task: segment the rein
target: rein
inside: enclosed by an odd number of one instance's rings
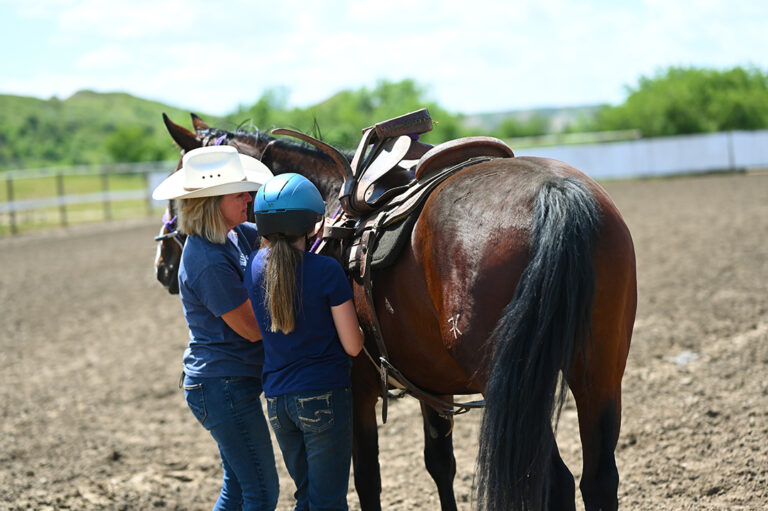
[[[184,235],[179,232],[176,226],[177,215],[175,215],[170,219],[167,210],[163,215],[162,219],[164,227],[170,232],[168,232],[154,237],[154,240],[160,242],[167,239],[173,239],[180,247],[182,250],[184,247],[184,242],[186,238]],[[184,239],[179,239],[180,236]]]

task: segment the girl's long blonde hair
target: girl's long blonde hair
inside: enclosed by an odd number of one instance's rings
[[[303,259],[303,252],[292,245],[298,239],[303,236],[288,236],[281,234],[270,235],[269,244],[270,248],[264,279],[265,304],[270,316],[270,331],[275,332],[281,331],[286,334],[294,331],[300,300],[297,291],[297,267]]]

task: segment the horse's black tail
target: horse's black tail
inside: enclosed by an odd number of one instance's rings
[[[600,220],[600,211],[597,202],[581,181],[571,178],[553,178],[543,184],[535,200],[530,260],[522,275],[512,300],[505,309],[492,337],[495,347],[486,392],[486,407],[481,428],[477,470],[478,509],[490,511],[542,509],[546,502],[547,480],[553,445],[552,420],[559,417],[565,395],[565,377],[560,381],[558,398],[558,377],[560,372],[566,373],[573,354],[577,352],[591,335],[591,312],[594,295],[594,271],[592,261],[592,247]]]

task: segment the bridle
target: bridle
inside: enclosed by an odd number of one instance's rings
[[[182,250],[184,247],[184,243],[187,236],[179,232],[176,225],[177,221],[177,215],[175,215],[171,218],[169,218],[169,214],[167,210],[163,215],[162,220],[165,228],[168,232],[154,237],[155,241],[161,242],[167,239],[173,239],[179,246]]]

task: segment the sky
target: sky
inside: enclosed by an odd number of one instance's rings
[[[489,0],[359,1],[231,0],[220,2],[193,0],[0,0],[0,94],[65,99],[82,88],[102,92],[123,92],[201,113],[220,116],[256,102],[267,91],[279,91],[289,107],[310,107],[345,89],[373,88],[379,80],[413,79],[426,90],[425,98],[450,111],[470,114],[544,107],[620,104],[642,76],[651,77],[671,66],[691,66],[722,69],[749,65],[768,71],[768,0]]]

